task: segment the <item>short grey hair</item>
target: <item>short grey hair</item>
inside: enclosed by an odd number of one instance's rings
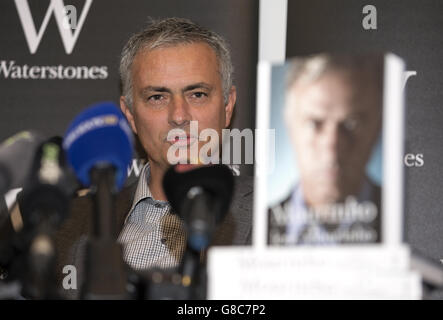
[[[201,42],[210,46],[214,51],[217,57],[219,72],[222,82],[224,102],[228,104],[229,94],[233,81],[233,67],[228,44],[224,38],[214,32],[207,29],[187,19],[181,18],[167,18],[159,20],[152,20],[149,26],[131,37],[122,50],[119,70],[122,89],[122,95],[126,98],[126,103],[131,110],[133,102],[132,97],[133,92],[132,73],[132,65],[135,57],[141,50],[152,50],[158,48],[170,47],[181,44],[189,44]]]
[[[382,84],[383,64],[383,56],[379,54],[362,54],[358,55],[346,54],[319,54],[301,58],[295,58],[290,61],[290,68],[287,75],[286,82],[287,89],[289,89],[296,83],[305,83],[312,82],[317,80],[327,73],[333,71],[338,71],[361,75],[363,73],[367,76],[373,77],[379,85]]]
[[[381,105],[382,94],[383,90],[383,80],[384,60],[382,54],[370,54],[320,54],[299,58],[294,58],[289,61],[289,67],[286,76],[286,94],[287,98],[296,85],[308,84],[317,81],[326,74],[333,71],[347,73],[351,75],[353,85],[358,85],[366,87],[369,84],[374,84],[377,93],[379,93],[379,104]],[[287,99],[287,103],[285,103],[285,118],[288,119],[292,118],[294,100]]]

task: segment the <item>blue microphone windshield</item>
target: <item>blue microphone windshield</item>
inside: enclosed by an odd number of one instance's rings
[[[65,135],[63,145],[67,155],[68,160],[72,166],[80,182],[86,186],[90,186],[90,170],[95,166],[99,166],[103,164],[109,164],[115,167],[116,171],[116,188],[121,189],[127,177],[127,168],[132,159],[133,145],[133,136],[129,125],[121,112],[115,104],[111,102],[102,102],[94,105],[88,108],[77,116],[72,122],[68,128]]]

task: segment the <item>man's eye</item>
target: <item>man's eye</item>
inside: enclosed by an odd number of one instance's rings
[[[153,95],[149,97],[148,100],[151,101],[157,101],[162,99],[164,97],[161,95]]]
[[[193,92],[192,95],[193,98],[198,98],[198,99],[202,98],[207,97],[207,94],[203,92]]]
[[[308,125],[311,129],[316,130],[320,130],[323,124],[323,121],[318,119],[309,119],[308,121]]]
[[[147,102],[149,104],[153,106],[162,106],[168,103],[168,96],[163,94],[156,94],[148,97]]]
[[[344,121],[343,126],[346,131],[351,132],[357,129],[358,125],[358,120],[354,119],[346,119],[348,120]]]

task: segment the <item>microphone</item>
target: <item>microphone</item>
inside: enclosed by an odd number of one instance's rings
[[[163,179],[163,187],[166,195],[172,207],[185,222],[185,226],[188,236],[188,244],[194,251],[199,251],[208,247],[217,224],[221,222],[226,214],[229,208],[233,193],[234,179],[231,171],[226,165],[209,165],[203,166],[181,165],[177,165],[168,169]]]
[[[21,224],[15,229],[6,203],[3,203],[3,195],[10,189],[23,186],[30,170],[35,154],[36,150],[43,140],[42,135],[32,130],[26,130],[18,133],[3,141],[0,146],[0,195],[2,203],[0,207],[0,268],[5,267],[9,267],[14,256],[22,252],[18,250],[24,250],[21,245],[16,246],[14,242],[18,231]],[[13,207],[13,212],[17,211]],[[19,221],[21,222],[21,215]]]
[[[56,251],[53,236],[61,224],[68,217],[70,199],[78,185],[74,176],[67,164],[65,153],[62,147],[62,138],[57,136],[49,139],[42,143],[37,149],[28,180],[23,189],[22,194],[18,197],[23,224],[23,229],[18,236],[20,242],[26,246],[27,250],[25,269],[22,273],[23,281],[22,295],[33,298],[52,298],[57,296],[56,291],[55,267],[56,263]]]
[[[28,179],[19,198],[20,210],[23,217],[23,222],[25,229],[31,229],[38,225],[43,221],[50,221],[51,226],[58,227],[64,220],[67,216],[70,199],[78,187],[78,184],[73,173],[68,166],[65,152],[62,147],[62,137],[56,136],[45,141],[37,148]]]
[[[87,299],[123,299],[127,298],[126,285],[126,275],[121,246],[117,241],[114,196],[116,192],[122,188],[127,176],[127,168],[132,159],[133,143],[133,138],[131,130],[125,118],[115,104],[108,102],[102,102],[89,107],[75,118],[70,125],[65,135],[64,146],[69,160],[79,180],[87,187],[91,186],[94,206],[93,234],[88,243],[86,261],[86,279],[81,291],[81,297]]]
[[[112,196],[122,188],[127,176],[127,168],[132,159],[133,143],[133,137],[129,125],[121,112],[116,105],[110,102],[103,102],[91,106],[78,115],[72,122],[66,132],[63,144],[69,161],[75,172],[77,177],[84,186],[90,187],[93,194],[96,211],[94,227],[96,236],[113,238],[115,234],[114,226],[115,220],[109,216],[114,215],[112,204],[114,200]]]
[[[5,140],[0,146],[0,196],[3,196],[8,190],[13,188],[22,187],[22,184],[26,178],[37,148],[43,141],[43,138],[38,132],[27,130],[29,131],[22,131]]]
[[[78,185],[74,176],[67,166],[64,152],[61,145],[62,137],[53,137],[40,144],[36,149],[35,153],[31,158],[28,170],[29,172],[27,179],[23,181],[23,190],[17,196],[16,202],[12,206],[10,212],[4,204],[2,207],[2,214],[6,218],[0,225],[0,263],[5,261],[5,250],[11,250],[13,237],[20,238],[20,244],[16,243],[17,251],[23,251],[35,232],[35,227],[45,220],[50,222],[52,226],[59,226],[66,216],[68,209],[68,204],[70,197],[75,191]]]
[[[126,120],[116,105],[110,102],[102,102],[94,105],[88,108],[77,116],[71,123],[66,132],[63,146],[66,151],[68,159],[73,168],[79,180],[86,186],[91,186],[91,168],[109,165],[115,168],[115,185],[118,190],[122,188],[127,176],[127,168],[132,159],[133,142],[133,138],[131,130]]]
[[[11,279],[19,279],[23,282],[22,291],[25,297],[40,298],[55,297],[55,246],[52,238],[57,229],[67,216],[70,197],[76,189],[77,185],[75,178],[67,166],[61,137],[53,137],[40,144],[37,148],[30,167],[30,173],[24,184],[23,191],[17,196],[17,203],[13,208],[9,218],[1,225],[0,244],[0,265],[7,268]]]
[[[193,299],[204,299],[206,295],[206,285],[207,281],[205,267],[201,263],[201,253],[209,246],[216,227],[224,218],[229,208],[233,193],[234,179],[231,171],[226,165],[212,165],[200,166],[179,164],[168,169],[163,179],[163,189],[173,209],[183,219],[187,235],[187,245],[179,269],[182,279],[183,286],[187,289],[187,297]]]

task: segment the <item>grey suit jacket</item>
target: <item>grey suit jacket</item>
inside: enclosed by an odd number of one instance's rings
[[[69,217],[57,233],[55,239],[56,247],[58,256],[56,269],[57,277],[61,289],[61,282],[65,274],[62,273],[64,266],[69,265],[75,266],[77,270],[78,283],[81,284],[83,280],[83,272],[85,263],[86,247],[87,240],[92,233],[93,222],[92,219],[94,214],[92,197],[90,195],[74,198],[71,204]],[[251,244],[252,231],[252,213],[253,179],[249,176],[240,176],[235,178],[235,187],[233,199],[230,207],[230,211],[217,229],[213,239],[212,245],[217,246],[242,245],[247,245]],[[123,227],[124,221],[131,207],[137,184],[136,182],[123,189],[117,196],[115,200],[116,222],[118,235]],[[79,296],[70,294],[69,296],[74,298]]]

